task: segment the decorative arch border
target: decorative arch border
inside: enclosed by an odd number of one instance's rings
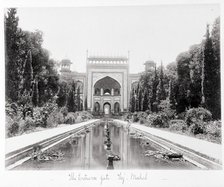
[[[122,79],[122,74],[119,73],[121,72],[116,73],[95,73],[94,71],[92,79],[93,82],[92,83],[93,88],[97,82],[102,79],[106,77],[109,77],[117,81],[120,85],[121,87],[123,86],[122,82],[123,84]],[[95,77],[96,75],[97,74],[97,77]]]

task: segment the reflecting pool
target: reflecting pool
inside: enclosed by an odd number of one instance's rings
[[[169,159],[164,157],[164,153],[169,153],[169,151],[150,141],[143,136],[138,134],[123,126],[112,122],[101,122],[79,133],[74,133],[71,137],[48,150],[48,156],[44,155],[38,159],[32,159],[15,168],[19,170],[25,169],[36,170],[40,169],[43,170],[59,170],[82,169],[198,169],[197,167],[183,159]],[[53,156],[57,159],[49,159]]]

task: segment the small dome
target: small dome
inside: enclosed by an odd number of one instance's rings
[[[144,65],[155,66],[156,63],[154,61],[150,60],[149,60],[145,62]]]
[[[60,62],[62,63],[60,64],[69,65],[73,63],[68,59],[64,59]]]

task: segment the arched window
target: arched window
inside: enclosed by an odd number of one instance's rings
[[[100,105],[97,101],[94,105],[94,111],[98,114],[100,110]]]
[[[111,95],[111,90],[109,89],[105,89],[104,91],[104,95]]]
[[[120,89],[118,88],[114,90],[114,95],[120,95]]]
[[[100,90],[101,89],[97,88],[95,90],[95,95],[100,95]]]

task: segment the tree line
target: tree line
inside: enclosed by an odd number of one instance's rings
[[[68,83],[64,82],[60,82],[59,85],[59,91],[57,96],[57,100],[56,101],[58,105],[58,107],[66,107],[68,111],[68,112],[72,112],[81,111],[84,109],[83,106],[83,101],[81,97],[81,89],[77,82],[71,81],[73,82]],[[87,108],[86,106],[85,109]]]
[[[57,71],[55,67],[56,63],[53,59],[50,59],[48,51],[42,47],[43,39],[43,33],[38,30],[34,32],[24,31],[18,27],[18,23],[19,19],[16,15],[17,11],[15,8],[9,8],[5,16],[5,66],[6,74],[5,78],[6,92],[6,100],[9,102],[15,102],[24,105],[28,103],[34,106],[42,106],[46,102],[53,98],[57,94],[58,90],[58,80],[59,80]]]
[[[221,88],[220,71],[220,18],[217,18],[211,28],[207,25],[205,37],[200,43],[191,46],[188,51],[181,53],[177,56],[176,61],[167,65],[166,70],[162,65],[156,70],[156,66],[150,70],[143,73],[140,78],[136,87],[133,87],[130,96],[130,105],[129,109],[131,112],[148,110],[152,112],[159,112],[161,104],[167,101],[167,105],[170,110],[174,110],[178,114],[183,112],[191,108],[203,107],[211,111],[214,119],[221,119],[221,93],[220,86]]]
[[[58,63],[49,57],[49,52],[42,47],[43,41],[43,33],[38,30],[34,32],[25,31],[18,27],[19,20],[16,8],[9,8],[4,18],[5,24],[5,69],[6,101],[9,103],[16,103],[24,108],[31,107],[41,107],[48,102],[52,102],[55,101],[58,105],[58,107],[67,107],[69,112],[81,111],[83,108],[82,101],[80,95],[80,89],[75,82],[70,83],[60,82],[57,70]]]

